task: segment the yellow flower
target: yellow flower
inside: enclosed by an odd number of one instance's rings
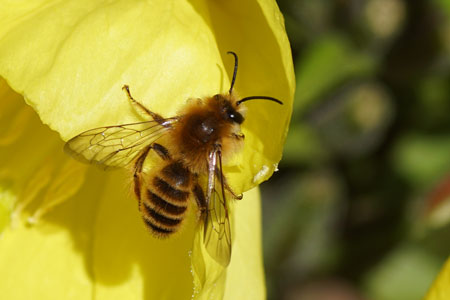
[[[424,299],[425,300],[445,300],[450,298],[450,258],[445,264],[442,269],[440,273],[431,287]]]
[[[121,88],[124,83],[131,87],[134,96],[152,110],[166,117],[173,116],[188,98],[209,96],[228,89],[232,72],[233,59],[225,53],[230,50],[239,54],[240,64],[235,89],[241,96],[268,95],[283,100],[284,106],[273,109],[273,104],[262,101],[250,103],[243,129],[246,139],[244,148],[225,169],[231,185],[237,193],[248,190],[270,177],[280,159],[291,111],[294,88],[292,61],[281,15],[274,1],[170,1],[166,0],[142,1],[41,1],[13,2],[0,0],[0,74],[13,90],[17,91],[38,114],[41,120],[66,140],[85,130],[97,127],[138,121],[140,117],[131,108]],[[200,299],[263,299],[265,294],[260,243],[259,199],[257,190],[246,192],[243,200],[234,205],[232,220],[236,229],[231,263],[224,272],[202,253],[192,253],[193,277],[190,255],[194,238],[198,242],[194,218],[179,235],[167,241],[161,241],[150,236],[142,225],[136,205],[128,194],[126,176],[120,172],[110,174],[84,166],[64,156],[61,150],[64,143],[38,121],[29,108],[20,105],[20,95],[15,94],[2,82],[1,112],[8,112],[1,116],[7,130],[0,132],[2,163],[0,171],[0,227],[3,231],[0,243],[0,291],[8,299],[188,299],[193,295]],[[8,227],[10,213],[19,211],[29,220],[39,222],[34,227],[14,220]],[[200,260],[206,273],[197,273]],[[64,201],[56,210],[48,211]]]

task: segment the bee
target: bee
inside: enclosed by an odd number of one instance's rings
[[[165,118],[147,108],[132,96],[128,85],[124,85],[123,89],[132,105],[150,119],[148,121],[95,128],[84,132],[69,140],[64,149],[73,156],[83,161],[98,164],[104,167],[129,167],[132,171],[132,182],[134,194],[139,204],[139,209],[145,224],[154,236],[162,238],[169,237],[179,230],[187,213],[189,201],[194,200],[198,208],[203,232],[203,241],[209,255],[219,263],[226,267],[230,262],[232,242],[229,214],[228,196],[241,200],[242,195],[236,195],[228,184],[222,168],[224,161],[243,146],[244,138],[240,127],[244,120],[244,108],[242,104],[247,101],[257,99],[267,100],[282,104],[280,100],[267,96],[252,96],[238,99],[233,90],[238,68],[238,57],[235,52],[226,52],[234,56],[234,71],[229,92],[201,99],[191,99],[176,116]],[[151,150],[155,153],[159,163],[148,172],[144,171],[144,164]]]

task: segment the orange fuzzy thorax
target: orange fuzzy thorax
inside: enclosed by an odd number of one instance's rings
[[[226,111],[230,109],[239,113],[243,108],[236,106],[236,99],[233,95],[223,94],[219,94],[208,98],[191,100],[181,112],[179,122],[171,135],[173,142],[169,143],[174,149],[169,149],[170,152],[180,156],[176,158],[184,161],[192,172],[196,174],[202,174],[207,173],[208,167],[208,156],[214,149],[215,145],[220,145],[222,150],[222,158],[224,161],[239,149],[241,144],[240,140],[235,137],[240,134],[240,125],[227,119]]]

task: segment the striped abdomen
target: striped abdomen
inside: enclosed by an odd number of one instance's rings
[[[142,187],[141,194],[140,210],[143,216],[144,222],[155,235],[162,237],[166,237],[177,231],[183,220],[186,214],[188,205],[188,200],[191,193],[194,181],[194,177],[188,169],[179,161],[165,161],[165,166],[158,172],[153,173],[149,178],[147,187]]]

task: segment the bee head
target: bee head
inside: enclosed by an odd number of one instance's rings
[[[222,119],[228,122],[233,123],[242,124],[244,120],[244,118],[242,114],[237,110],[237,106],[233,105],[231,100],[230,100],[228,95],[224,95],[218,94],[214,96],[214,99],[219,102],[220,112]]]
[[[229,103],[229,105],[224,106],[222,113],[224,119],[234,123],[241,124],[244,120],[244,119],[243,115],[239,112]]]

